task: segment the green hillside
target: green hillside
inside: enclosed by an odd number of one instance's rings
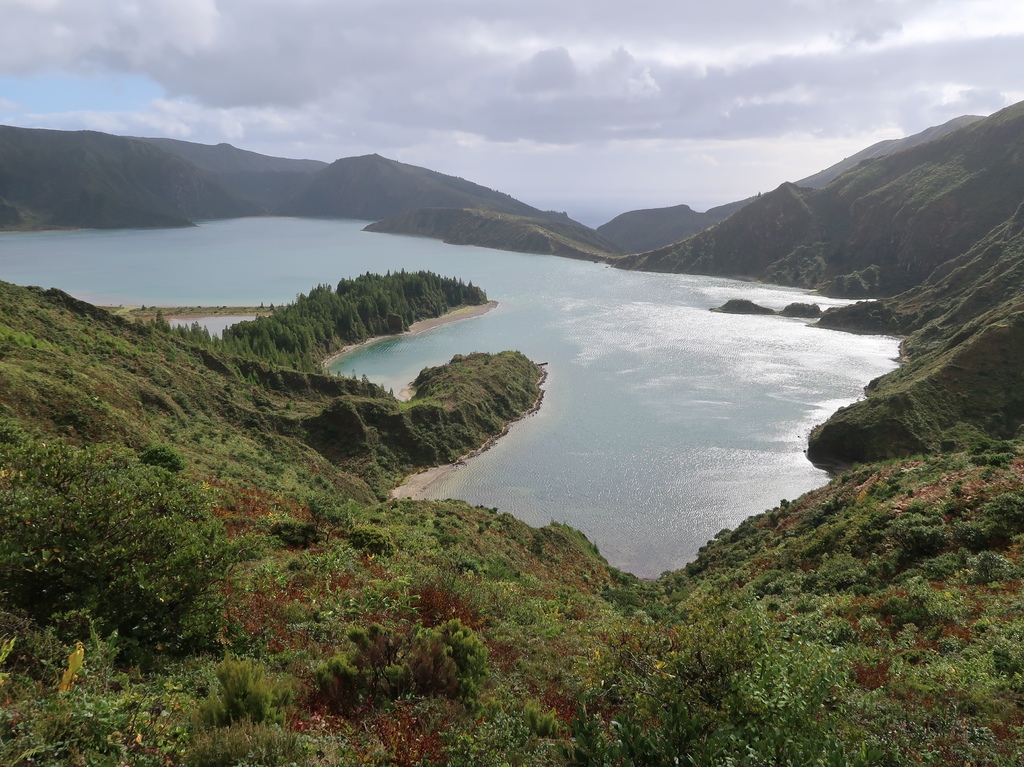
[[[24,129],[0,126],[0,229],[67,228],[109,228],[190,226],[193,220],[253,215],[257,208],[232,196],[212,177],[185,161],[143,141],[88,131],[72,132]]]
[[[752,197],[710,209],[702,213],[694,211],[686,205],[631,211],[621,214],[610,221],[598,227],[597,231],[615,242],[629,253],[641,253],[662,248],[719,223],[758,198]],[[817,173],[794,182],[796,186],[818,189],[824,187],[837,177],[862,162],[879,158],[937,139],[983,118],[969,115],[959,117],[916,134],[900,139],[879,142]]]
[[[757,199],[718,225],[664,248],[616,260],[617,267],[655,271],[700,273],[760,279],[774,283],[814,288],[835,296],[893,295],[921,284],[937,267],[959,256],[1014,213],[1024,196],[1021,146],[1024,104],[1018,104],[938,139],[859,165],[820,190],[802,189],[790,183]]]
[[[63,228],[117,228],[187,226],[197,220],[257,215],[344,218],[366,220],[390,219],[376,231],[411,233],[467,244],[596,259],[623,251],[593,230],[558,213],[539,210],[504,194],[468,181],[374,155],[342,159],[332,163],[265,156],[223,144],[212,146],[164,138],[125,138],[99,133],[32,130],[0,126],[0,231]],[[402,215],[428,208],[454,208],[470,210],[458,219],[419,211],[414,220]],[[496,212],[531,219],[511,226],[490,216]]]
[[[892,299],[827,312],[820,322],[826,326],[908,334],[902,346],[907,361],[901,368],[871,384],[868,398],[840,411],[810,435],[809,455],[816,460],[865,461],[961,447],[978,437],[1015,438],[1024,420],[1024,404],[1017,383],[1024,372],[1021,335],[1024,321],[1024,208],[957,260],[948,263],[920,287]]]
[[[272,157],[237,148],[227,144],[207,145],[166,138],[145,138],[140,140],[150,143],[171,154],[179,156],[215,178],[219,184],[237,198],[256,204],[267,213],[282,200],[294,193],[308,179],[309,175],[326,167],[327,163],[313,160]]]
[[[305,372],[190,341],[161,322],[132,324],[62,293],[0,283],[0,645],[0,758],[9,764],[258,765],[668,765],[685,756],[692,765],[1016,765],[1024,755],[1018,700],[1024,666],[1018,617],[1024,464],[1015,442],[975,441],[967,452],[857,468],[825,487],[719,534],[686,569],[646,583],[612,569],[582,535],[560,524],[534,529],[504,513],[459,502],[388,500],[385,494],[408,472],[470,452],[536,402],[539,370],[519,353],[467,354],[419,375],[414,400],[403,404],[369,382]]]
[[[622,252],[618,246],[593,230],[569,219],[545,218],[475,209],[422,208],[395,215],[367,226],[365,231],[432,237],[453,244],[478,246],[518,252],[544,254],[599,261],[606,256]]]

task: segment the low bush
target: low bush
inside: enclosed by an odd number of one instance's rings
[[[316,669],[314,677],[320,692],[335,710],[344,711],[364,701],[392,700],[407,694],[457,699],[472,705],[487,674],[486,647],[475,633],[456,619],[435,628],[420,627],[412,636],[404,635],[374,624],[367,629],[355,628],[348,633],[355,650],[337,654]]]
[[[185,757],[185,764],[189,767],[283,767],[287,765],[307,764],[299,736],[276,725],[257,724],[244,720],[229,727],[212,729],[198,734],[193,738]]]
[[[266,678],[263,666],[248,660],[236,660],[228,657],[218,666],[216,674],[220,685],[219,691],[201,704],[196,714],[198,722],[206,726],[225,727],[245,720],[255,724],[284,724],[286,708],[291,699],[291,691],[287,686],[273,683]]]
[[[348,541],[353,547],[365,553],[380,556],[389,556],[394,553],[394,543],[389,533],[381,528],[371,525],[356,525],[347,533]]]
[[[222,604],[216,589],[229,565],[229,549],[223,526],[210,512],[210,497],[204,488],[164,469],[143,464],[127,449],[99,446],[79,449],[56,441],[0,447],[0,580],[4,585],[4,600],[43,625],[59,625],[61,616],[73,613],[87,617],[86,623],[70,621],[76,632],[92,625],[103,637],[118,632],[122,651],[189,651],[208,645],[220,626]]]

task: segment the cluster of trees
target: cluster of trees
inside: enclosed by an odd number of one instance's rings
[[[276,308],[272,315],[241,323],[225,330],[221,341],[211,339],[208,332],[197,324],[177,330],[178,334],[193,342],[219,346],[230,353],[257,358],[276,364],[309,371],[315,370],[320,360],[349,344],[357,343],[372,337],[403,332],[415,321],[440,316],[456,306],[483,304],[487,299],[485,292],[474,284],[424,271],[410,272],[403,271],[382,275],[366,273],[354,279],[342,279],[336,287],[320,285],[310,291],[308,295],[300,294],[294,303]]]

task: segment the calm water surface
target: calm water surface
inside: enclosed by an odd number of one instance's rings
[[[805,321],[772,317],[721,315],[707,310],[739,296],[776,308],[799,299],[832,306],[840,301],[807,297],[800,291],[713,278],[624,272],[585,262],[448,245],[432,240],[362,233],[362,222],[283,219],[251,219],[208,223],[193,229],[0,235],[0,278],[17,283],[60,287],[79,297],[101,304],[200,305],[254,305],[286,302],[313,286],[370,271],[427,269],[479,283],[501,305],[487,315],[366,347],[336,363],[338,373],[365,375],[397,392],[425,366],[442,363],[457,353],[519,349],[550,369],[543,408],[515,426],[505,439],[433,488],[430,497],[454,497],[511,512],[533,525],[562,520],[584,531],[612,563],[646,577],[683,565],[718,530],[824,483],[828,477],[808,463],[803,454],[807,432],[836,408],[859,398],[865,382],[895,367],[896,339],[845,334],[809,327]]]

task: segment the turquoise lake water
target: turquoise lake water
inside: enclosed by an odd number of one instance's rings
[[[823,306],[844,303],[791,289],[705,277],[624,272],[588,262],[447,245],[437,241],[360,232],[364,222],[264,218],[211,222],[189,229],[0,234],[0,280],[57,287],[99,304],[196,305],[254,305],[286,302],[315,285],[366,272],[427,269],[480,284],[500,306],[484,316],[367,346],[336,363],[339,373],[363,375],[399,392],[424,366],[440,364],[456,353],[517,349],[549,365],[543,408],[514,426],[506,438],[431,489],[430,497],[454,497],[509,512],[534,525],[558,519],[582,530],[612,563],[642,576],[654,576],[692,560],[700,546],[725,527],[825,483],[827,475],[806,461],[803,452],[808,431],[836,409],[859,398],[867,381],[896,367],[897,340],[816,329],[803,320],[712,313],[708,310],[738,296],[778,309],[793,301],[816,301]]]

